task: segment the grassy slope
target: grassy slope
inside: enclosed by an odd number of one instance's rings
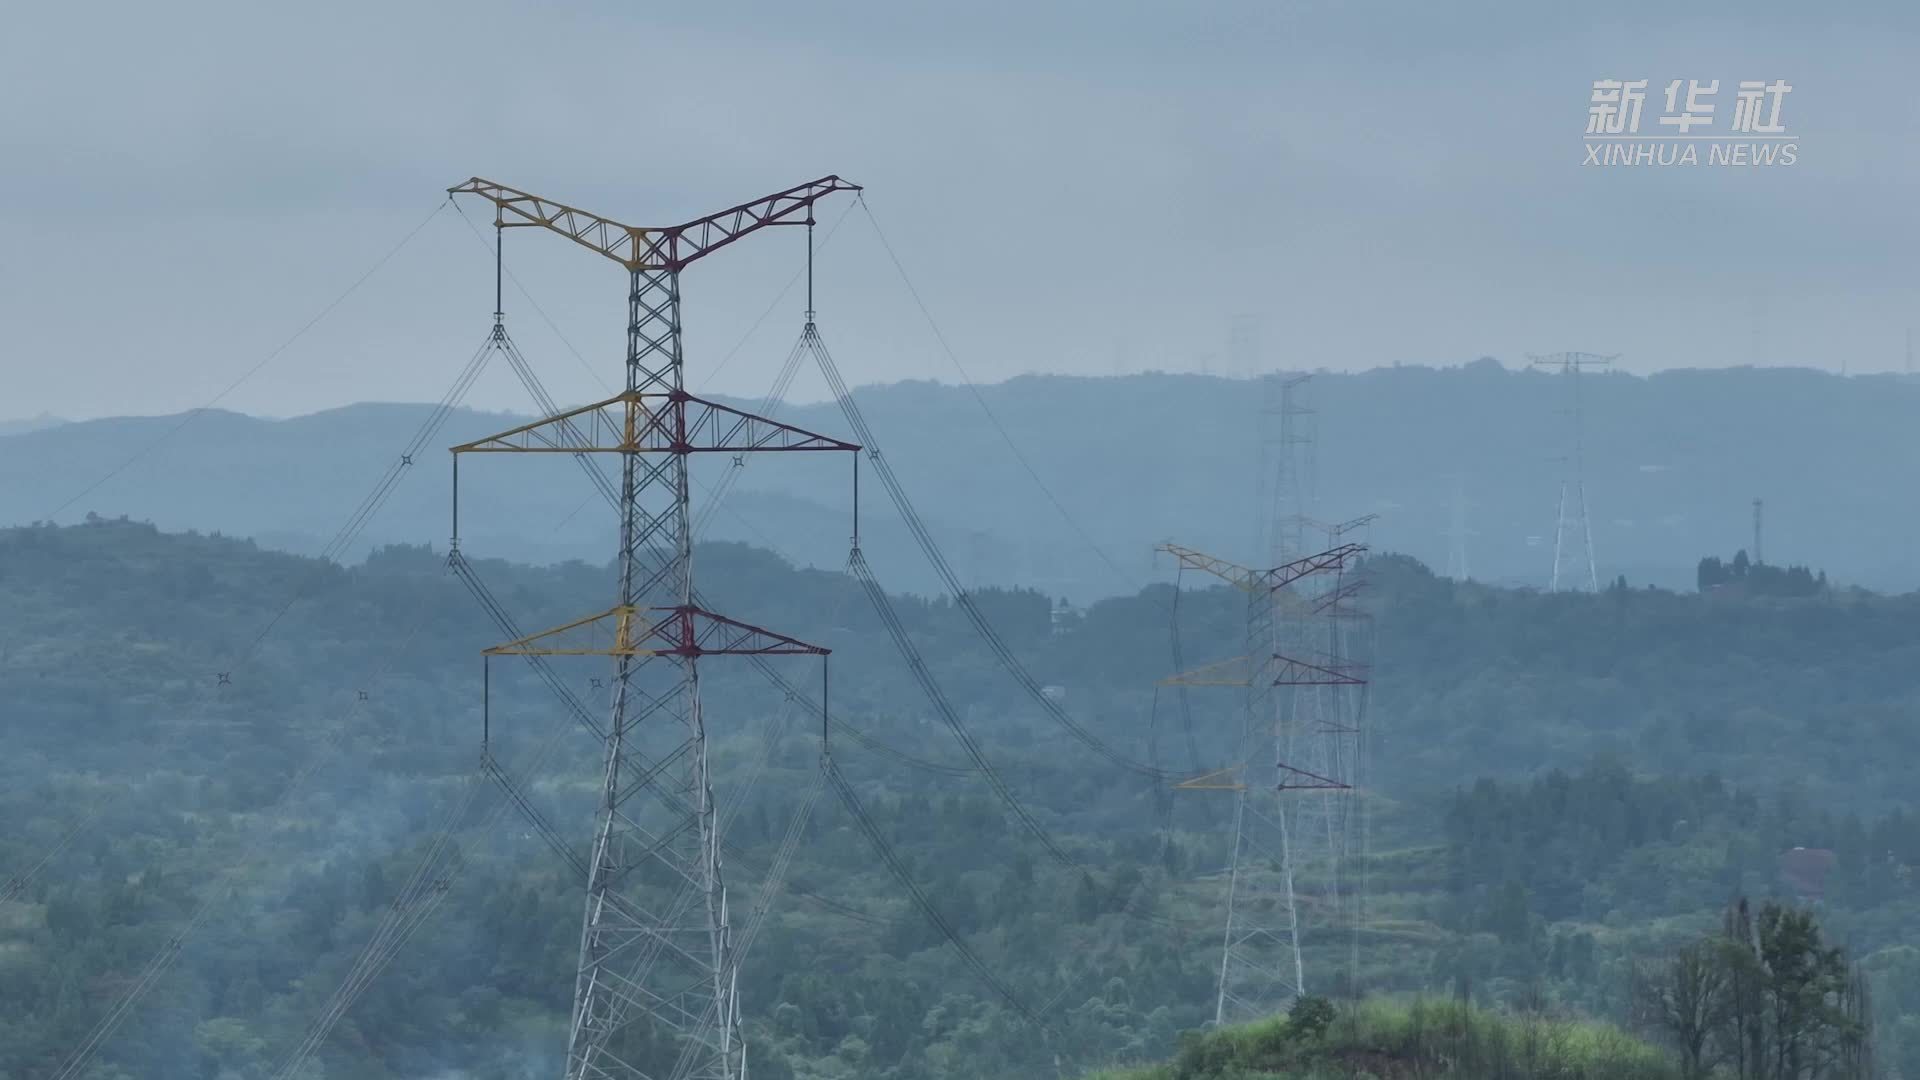
[[[1678,1074],[1660,1051],[1611,1027],[1584,1021],[1551,1020],[1504,1015],[1447,1001],[1417,1001],[1407,1004],[1376,1000],[1341,1009],[1322,1035],[1309,1034],[1281,1018],[1184,1038],[1179,1055],[1168,1064],[1092,1074],[1090,1080],[1470,1080],[1665,1080]]]

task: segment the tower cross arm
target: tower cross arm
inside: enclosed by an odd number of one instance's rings
[[[523,227],[542,227],[558,233],[631,269],[639,269],[641,253],[646,250],[649,230],[633,227],[572,206],[479,177],[474,177],[448,189],[449,196],[464,194],[476,195],[491,202],[496,208],[496,223],[500,228]]]
[[[835,450],[857,452],[860,446],[679,391],[663,392],[628,391],[608,399],[580,407],[450,448],[454,454],[498,452],[570,453],[673,453]]]
[[[1264,584],[1270,589],[1281,589],[1301,579],[1317,573],[1344,570],[1350,562],[1367,552],[1367,545],[1357,543],[1343,543],[1324,551],[1309,555],[1263,572]]]
[[[1241,656],[1211,663],[1160,679],[1159,686],[1225,686],[1244,687],[1251,684],[1253,664],[1248,656]]]
[[[657,260],[656,265],[642,268],[679,268],[765,226],[812,224],[812,204],[827,196],[842,191],[860,192],[862,188],[835,175],[829,175],[671,228],[653,231],[657,234],[649,240],[648,257]]]
[[[1207,572],[1244,591],[1251,592],[1279,590],[1311,574],[1344,569],[1350,561],[1366,551],[1366,544],[1345,543],[1270,569],[1254,570],[1177,544],[1162,543],[1155,550],[1172,554],[1182,566]]]
[[[1527,354],[1527,358],[1531,366],[1560,368],[1564,370],[1575,370],[1586,367],[1604,366],[1609,365],[1620,358],[1620,354],[1605,355],[1576,351],[1566,351],[1550,354]]]
[[[1164,543],[1156,546],[1155,550],[1173,555],[1181,566],[1206,572],[1218,577],[1237,588],[1249,592],[1255,591],[1261,575],[1258,571],[1173,543]]]
[[[680,270],[695,260],[763,227],[812,223],[812,205],[825,196],[842,191],[861,191],[860,187],[833,174],[678,225],[662,227],[636,227],[477,176],[448,189],[449,195],[471,194],[486,199],[495,206],[498,227],[540,227],[554,231],[633,270]]]

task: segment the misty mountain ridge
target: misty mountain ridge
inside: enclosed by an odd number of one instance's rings
[[[966,387],[912,380],[855,391],[878,440],[963,582],[1032,585],[1083,602],[1167,577],[1172,567],[1150,551],[1168,538],[1237,561],[1260,562],[1256,529],[1278,433],[1275,382],[1180,373],[1098,377],[1031,375],[976,388],[991,418]],[[1842,376],[1806,369],[1737,368],[1584,375],[1586,487],[1599,577],[1690,588],[1698,558],[1752,545],[1752,499],[1765,499],[1765,558],[1823,568],[1838,581],[1904,591],[1920,580],[1920,560],[1910,551],[1920,513],[1891,497],[1920,462],[1909,418],[1920,411],[1920,386],[1898,375]],[[1571,397],[1565,378],[1485,360],[1455,368],[1408,366],[1315,375],[1306,387],[1315,518],[1335,522],[1374,512],[1370,542],[1448,568],[1458,489],[1469,575],[1504,584],[1545,585],[1550,568]],[[240,535],[295,552],[318,552],[432,410],[427,404],[357,404],[277,421],[211,409],[63,512],[62,521],[91,512]],[[492,455],[462,477],[462,540],[476,553],[534,562],[605,561],[614,545],[612,518],[575,466]],[[776,549],[800,565],[842,566],[851,525],[850,469],[842,463],[751,456],[705,535]],[[180,416],[90,420],[10,434],[0,465],[0,524],[38,520],[180,422]],[[384,543],[447,543],[450,481],[443,448],[534,419],[531,415],[457,409],[442,430],[349,558]],[[863,546],[894,589],[941,591],[870,476],[861,502]],[[779,419],[830,435],[848,432],[836,404],[784,405]],[[696,460],[696,516],[732,462]],[[752,411],[759,402],[721,399]]]
[[[64,419],[45,412],[32,417],[15,419],[0,419],[0,436],[25,433],[62,425],[69,422]]]

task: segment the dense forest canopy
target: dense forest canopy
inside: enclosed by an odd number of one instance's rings
[[[102,1078],[263,1076],[296,1043],[344,975],[452,799],[475,776],[481,711],[479,651],[498,640],[433,549],[393,546],[349,567],[278,554],[245,541],[101,521],[0,531],[0,677],[10,748],[0,765],[0,881],[58,852],[0,912],[0,1078],[47,1076],[105,1006],[210,896],[218,913],[179,943],[180,959],[107,1047]],[[1873,981],[1883,1060],[1920,1070],[1920,947],[1910,786],[1894,763],[1920,752],[1913,716],[1920,598],[1831,589],[1803,598],[1616,588],[1587,597],[1449,582],[1406,557],[1378,556],[1364,567],[1376,632],[1369,916],[1360,945],[1309,935],[1309,965],[1326,992],[1461,993],[1491,1007],[1536,1002],[1626,1022],[1633,962],[1715,928],[1731,895],[1810,903]],[[937,677],[1012,788],[1080,866],[1051,861],[978,782],[889,646],[856,583],[739,545],[711,544],[697,554],[714,602],[751,621],[835,648],[833,710],[874,746],[836,736],[833,754],[914,879],[1020,1002],[1054,1004],[1045,1041],[969,971],[914,908],[840,805],[822,802],[742,981],[758,1076],[1053,1077],[1056,1057],[1076,1068],[1165,1057],[1211,1014],[1225,858],[1225,804],[1214,795],[1167,792],[1092,755],[1013,687],[948,599],[900,596],[895,603]],[[312,1076],[508,1079],[550,1073],[563,1039],[581,893],[568,868],[517,815],[466,830],[446,903],[332,1034]],[[1156,585],[1057,617],[1054,599],[1031,590],[984,591],[979,604],[1080,722],[1126,754],[1184,769],[1221,761],[1238,722],[1234,694],[1191,690],[1185,711],[1155,681],[1171,670],[1171,588]],[[713,663],[708,689],[721,787],[768,762],[730,826],[742,892],[751,889],[816,772],[819,730],[748,669]],[[556,625],[605,604],[606,567],[479,562],[479,573],[526,626]],[[543,686],[515,668],[493,669],[490,723],[504,760],[567,724]],[[578,732],[522,787],[565,836],[585,836],[595,747]],[[1192,662],[1240,650],[1244,599],[1224,587],[1182,593],[1177,634]],[[586,663],[564,670],[583,695],[599,672]]]
[[[1701,593],[1721,589],[1733,589],[1756,595],[1783,597],[1808,597],[1816,595],[1829,587],[1824,570],[1816,572],[1804,565],[1780,567],[1751,560],[1745,549],[1740,549],[1726,562],[1712,555],[1702,559],[1697,567],[1696,584]]]

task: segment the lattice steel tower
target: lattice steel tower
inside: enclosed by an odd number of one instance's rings
[[[1471,577],[1468,556],[1468,541],[1471,533],[1467,525],[1468,502],[1465,493],[1464,476],[1458,472],[1451,474],[1451,495],[1449,510],[1447,576],[1452,580],[1465,582]]]
[[[1216,996],[1215,1023],[1237,1023],[1278,1013],[1308,989],[1302,951],[1302,897],[1296,890],[1296,875],[1301,866],[1319,865],[1319,827],[1306,826],[1303,801],[1350,789],[1350,783],[1312,768],[1324,756],[1318,732],[1292,698],[1303,687],[1363,686],[1365,670],[1341,658],[1327,656],[1284,626],[1299,619],[1293,609],[1303,604],[1302,583],[1338,577],[1366,549],[1360,544],[1347,543],[1270,569],[1254,570],[1170,543],[1158,546],[1185,566],[1214,574],[1247,594],[1247,654],[1164,679],[1168,685],[1240,687],[1246,694],[1236,765],[1175,785],[1186,791],[1230,791],[1235,795],[1224,933]]]
[[[1355,625],[1365,621],[1351,600],[1359,584],[1346,560],[1339,565],[1301,579],[1272,598],[1278,654],[1308,663],[1309,668],[1282,669],[1274,684],[1277,727],[1287,735],[1278,755],[1282,772],[1279,788],[1288,804],[1291,871],[1287,880],[1303,932],[1302,947],[1328,941],[1328,931],[1358,927],[1360,898],[1350,874],[1354,851],[1366,666],[1356,658]],[[1280,478],[1271,515],[1282,525],[1275,532],[1274,562],[1281,565],[1363,538],[1374,514],[1335,524],[1319,520],[1318,412],[1307,405],[1308,376],[1282,381],[1278,411],[1280,455],[1272,470]],[[1315,985],[1326,987],[1329,967],[1321,950]]]
[[[1564,352],[1548,355],[1528,355],[1533,366],[1556,368],[1569,384],[1570,403],[1568,428],[1571,444],[1563,462],[1550,591],[1573,590],[1598,591],[1597,574],[1584,482],[1584,411],[1581,374],[1584,368],[1607,366],[1619,357],[1578,352]]]
[[[1177,785],[1185,790],[1229,790],[1235,795],[1223,942],[1216,997],[1215,1023],[1229,1023],[1271,1015],[1307,991],[1303,925],[1343,921],[1342,881],[1352,820],[1339,796],[1352,791],[1358,718],[1362,711],[1338,699],[1340,692],[1365,685],[1365,670],[1341,655],[1345,635],[1340,627],[1352,589],[1343,574],[1366,548],[1339,536],[1365,521],[1328,528],[1307,516],[1313,485],[1313,439],[1303,423],[1312,416],[1295,394],[1305,376],[1278,382],[1278,404],[1266,411],[1280,420],[1277,460],[1261,471],[1263,496],[1271,475],[1271,514],[1260,513],[1262,541],[1279,565],[1256,571],[1173,544],[1159,546],[1185,566],[1215,574],[1247,594],[1246,655],[1170,677],[1168,685],[1244,687],[1245,705],[1236,766]],[[1310,552],[1320,534],[1328,534],[1327,550]],[[1301,888],[1303,870],[1312,880]]]
[[[602,731],[604,768],[586,877],[586,898],[566,1061],[567,1080],[624,1080],[665,1077],[738,1080],[746,1075],[733,939],[700,697],[699,658],[716,655],[820,655],[827,651],[705,610],[694,584],[688,462],[691,454],[766,451],[857,451],[859,447],[695,397],[684,388],[680,273],[693,262],[766,225],[812,225],[815,201],[858,186],[830,176],[685,224],[661,228],[635,228],[477,177],[449,190],[490,200],[497,228],[547,228],[623,265],[630,277],[624,392],[612,398],[454,448],[456,453],[613,453],[620,458],[618,588],[613,608],[491,649],[489,655],[611,657],[610,716]]]

